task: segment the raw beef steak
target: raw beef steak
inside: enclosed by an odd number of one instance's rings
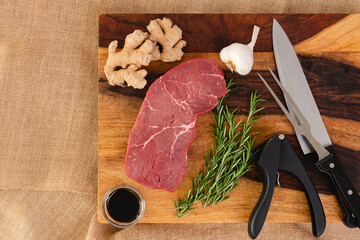
[[[196,134],[195,125],[197,115],[205,113],[214,108],[218,104],[218,99],[226,94],[227,90],[223,72],[217,65],[216,61],[206,58],[196,58],[183,63],[170,70],[152,84],[148,90],[135,123],[129,137],[126,159],[125,169],[128,176],[138,182],[151,188],[158,188],[170,191],[175,191],[178,187],[186,171],[187,163],[187,151]]]

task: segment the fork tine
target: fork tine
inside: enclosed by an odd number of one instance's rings
[[[268,67],[270,72],[277,83],[283,92],[285,96],[289,102],[296,115],[299,119],[301,122],[301,124],[308,124],[308,122],[304,115],[303,115],[301,111],[295,103],[291,97],[287,92],[279,80],[270,68],[268,65]]]
[[[283,104],[281,102],[277,96],[276,95],[271,88],[264,79],[259,73],[257,73],[265,85],[280,107],[291,123],[295,128],[298,127],[299,127],[299,125],[296,121],[290,114]]]
[[[294,127],[296,132],[300,133],[301,134],[307,138],[307,139],[314,148],[318,155],[319,159],[322,159],[330,154],[313,136],[311,133],[311,127],[306,118],[305,118],[300,110],[287,92],[282,85],[270,68],[269,69],[272,75],[283,92],[287,100],[290,104],[296,115],[300,120],[301,121],[301,125],[292,117],[284,106],[266,82],[261,76],[258,72],[258,74],[276,101],[290,121]]]

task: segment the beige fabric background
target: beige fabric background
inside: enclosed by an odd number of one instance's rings
[[[360,1],[355,0],[339,1],[329,1],[309,0],[304,2],[292,0],[237,0],[229,1],[211,0],[155,1],[151,0],[131,1],[93,1],[79,0],[53,1],[34,1],[0,0],[0,180],[0,239],[247,239],[247,224],[139,224],[132,228],[120,231],[106,224],[99,224],[96,219],[97,169],[97,69],[98,15],[102,13],[138,13],[143,12],[192,13],[300,13],[309,12],[332,13],[347,13],[360,11]],[[266,224],[259,239],[305,239],[312,238],[310,224]],[[349,229],[338,223],[328,224],[326,232],[320,239],[359,239],[359,230]]]

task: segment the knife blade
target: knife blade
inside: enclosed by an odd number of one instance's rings
[[[311,131],[312,135],[322,146],[327,147],[332,144],[320,114],[306,78],[296,54],[291,43],[286,34],[278,22],[274,18],[273,25],[273,44],[275,59],[279,77],[282,84],[286,91],[289,92],[292,98],[298,106],[301,111],[311,125]],[[297,133],[297,137],[304,154],[307,154],[315,150],[303,135]],[[298,123],[300,123],[286,97],[285,98],[290,114],[298,120]]]
[[[285,98],[290,114],[297,122],[301,126],[301,122],[296,113],[300,111],[310,126],[310,134],[305,134],[312,136],[313,140],[305,138],[304,134],[295,130],[302,150],[306,154],[314,150],[312,144],[317,141],[330,153],[325,157],[317,151],[319,158],[316,164],[320,171],[328,174],[335,188],[335,194],[343,213],[343,221],[346,226],[351,227],[360,227],[360,198],[357,192],[342,170],[340,164],[333,147],[313,96],[303,71],[294,49],[287,35],[278,22],[274,18],[273,25],[273,45],[276,64],[281,84],[285,91],[290,95],[285,94]],[[320,146],[314,146],[316,151]],[[295,106],[292,106],[292,101]]]

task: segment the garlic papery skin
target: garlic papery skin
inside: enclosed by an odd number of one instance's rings
[[[252,39],[250,43],[246,45],[239,43],[234,43],[224,48],[220,52],[220,58],[227,66],[231,72],[235,71],[242,75],[247,75],[251,71],[253,64],[253,49],[257,39],[260,28],[255,25],[253,30]]]

